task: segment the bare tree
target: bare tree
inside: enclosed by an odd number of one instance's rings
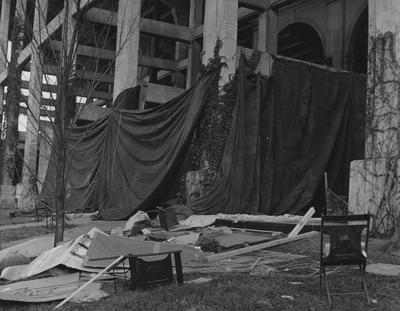
[[[18,59],[23,46],[23,37],[20,33],[32,33],[31,43],[32,55],[38,52],[39,57],[31,60],[31,74],[35,71],[41,81],[37,85],[30,83],[30,91],[29,96],[35,100],[27,101],[26,106],[28,120],[31,124],[26,131],[34,131],[33,136],[40,134],[46,141],[53,154],[55,170],[55,185],[47,185],[53,193],[54,210],[56,215],[55,244],[63,240],[64,224],[66,205],[69,193],[68,170],[68,156],[74,151],[72,146],[68,143],[72,128],[76,125],[85,103],[77,101],[76,87],[84,85],[87,102],[95,100],[99,87],[104,87],[104,77],[109,77],[113,70],[116,58],[125,42],[121,41],[114,58],[104,61],[98,56],[78,57],[78,44],[88,38],[94,42],[96,47],[105,46],[117,38],[110,25],[104,25],[100,30],[83,19],[92,1],[70,0],[63,0],[63,9],[56,14],[61,21],[61,31],[55,31],[48,28],[47,17],[47,10],[40,6],[47,0],[31,0],[35,7],[36,15],[35,22],[41,21],[36,26],[31,22],[20,22],[27,19],[28,13],[25,6],[21,10],[25,15],[14,19],[12,48],[11,60],[8,66],[8,82],[16,84],[9,86],[7,95],[5,132],[9,151],[5,151],[6,162],[11,163],[9,167],[15,167],[15,153],[18,152],[17,145],[18,110],[21,96],[21,67],[18,63]],[[38,179],[36,167],[30,163],[24,163],[25,179],[30,179],[33,185]],[[51,104],[45,105],[42,95],[42,75],[46,86],[52,85],[49,100]],[[41,122],[40,113],[47,119],[53,135],[40,126]],[[140,18],[139,14],[126,20],[136,26],[134,19]],[[48,73],[56,77],[56,86],[49,76]],[[132,33],[136,30],[131,27],[128,32]],[[34,70],[33,66],[39,66],[38,70]],[[129,36],[125,36],[124,40],[129,40]],[[37,145],[37,139],[32,142]],[[91,76],[87,77],[89,71]]]

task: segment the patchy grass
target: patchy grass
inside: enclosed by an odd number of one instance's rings
[[[20,240],[28,238],[47,234],[55,232],[54,231],[54,225],[53,227],[49,226],[47,229],[46,226],[28,227],[21,226],[23,227],[17,229],[13,229],[1,230],[0,233],[0,245],[8,242]]]
[[[128,285],[122,281],[118,283],[118,290],[116,294],[112,283],[105,283],[102,289],[111,295],[96,302],[80,304],[68,303],[61,310],[70,311],[80,310],[85,311],[134,310],[175,310],[194,311],[229,310],[280,310],[313,311],[332,310],[336,311],[379,310],[400,310],[400,278],[367,275],[367,282],[370,296],[378,302],[367,306],[364,294],[340,296],[334,296],[332,307],[328,306],[325,292],[320,300],[319,291],[319,276],[314,269],[318,268],[319,248],[319,236],[277,247],[270,250],[306,255],[310,257],[309,263],[300,260],[290,264],[279,263],[275,266],[280,272],[251,275],[247,273],[217,273],[208,275],[200,274],[185,274],[185,281],[200,276],[213,278],[212,283],[202,284],[187,284],[180,286],[175,284],[153,288],[145,291],[132,291],[128,289]],[[331,291],[360,291],[360,280],[357,270],[347,270],[330,277]],[[0,311],[43,311],[51,310],[57,303],[30,304],[10,302],[0,302]],[[384,252],[385,241],[372,240],[370,244],[370,258],[372,262],[390,262],[399,264],[398,260]],[[40,227],[21,230],[13,233],[7,230],[9,235],[14,238],[17,234],[19,239],[40,234],[34,231],[46,229]],[[284,295],[291,296],[293,300],[281,297]],[[0,236],[3,240],[3,232],[0,231]],[[290,270],[284,271],[289,266]],[[314,271],[313,275],[309,274]]]
[[[35,218],[32,214],[26,215],[19,215],[15,217],[9,217],[10,212],[14,212],[17,210],[11,209],[1,209],[0,207],[0,226],[5,225],[15,224],[19,224],[35,222]]]
[[[213,282],[205,284],[186,284],[182,286],[174,285],[158,287],[144,291],[130,291],[123,282],[118,284],[118,290],[115,295],[112,283],[107,283],[103,288],[110,296],[97,302],[81,304],[67,303],[62,310],[68,311],[85,310],[105,311],[114,310],[183,310],[187,311],[230,310],[334,310],[340,311],[373,310],[398,310],[400,305],[399,289],[400,279],[396,278],[377,277],[369,275],[367,279],[371,297],[378,300],[376,304],[367,305],[363,295],[348,295],[333,298],[332,309],[329,308],[325,294],[320,301],[319,294],[319,277],[305,277],[293,276],[277,273],[266,276],[252,276],[248,274],[229,273],[231,274],[212,274]],[[39,304],[26,304],[4,303],[1,310],[7,311],[39,311],[50,310],[57,303]],[[359,279],[354,276],[332,278],[331,287],[352,290],[359,290]],[[282,295],[292,296],[294,300],[284,299]],[[190,277],[186,275],[186,280]]]

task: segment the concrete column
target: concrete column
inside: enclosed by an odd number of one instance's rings
[[[24,162],[22,174],[22,183],[17,188],[17,194],[20,194],[18,201],[18,209],[29,210],[34,209],[35,193],[32,193],[32,183],[36,181],[37,177],[38,133],[39,135],[40,108],[42,93],[43,59],[42,51],[38,43],[41,42],[41,35],[44,31],[46,26],[46,20],[48,4],[48,0],[37,0],[34,13],[33,36],[31,44],[32,49],[31,54],[30,72],[29,93],[28,100],[27,123],[25,138],[24,153]]]
[[[222,41],[222,46],[220,50],[220,56],[222,56],[227,65],[222,68],[220,84],[223,85],[229,82],[230,75],[235,73],[237,39],[238,11],[238,0],[205,0],[205,15],[203,39],[203,64],[207,64],[208,60],[213,57],[215,45],[218,39]]]
[[[0,28],[0,72],[2,72],[6,70],[7,64],[7,57],[8,37],[10,18],[10,16],[11,0],[3,0],[1,4]]]
[[[400,141],[399,137],[400,131],[400,101],[399,97],[400,89],[399,85],[400,43],[399,33],[400,19],[400,0],[369,0],[369,63],[368,78],[366,140],[365,160],[353,161],[351,165],[349,197],[349,209],[353,212],[358,213],[369,212],[375,215],[374,228],[383,233],[388,233],[399,223],[396,223],[400,208],[399,185],[400,168],[399,170]]]
[[[113,99],[115,100],[120,92],[127,88],[135,86],[138,82],[138,67],[139,49],[141,0],[120,0],[118,8],[117,35],[117,41],[115,67],[114,84]]]
[[[343,43],[344,39],[345,19],[345,0],[334,0],[330,1],[327,1],[327,22],[326,45],[325,58],[331,57],[332,61],[332,66],[336,68],[343,68]]]
[[[8,166],[9,161],[15,161],[15,154],[17,147],[14,134],[17,133],[17,116],[14,112],[17,107],[11,107],[13,111],[9,116],[9,123],[7,131],[3,153],[3,160],[2,182],[0,200],[0,206],[4,208],[13,208],[16,206],[15,187],[13,185],[12,174],[10,174],[9,169],[11,169],[12,165]],[[13,13],[14,17],[14,26],[17,25],[23,27],[17,32],[19,43],[18,48],[13,47],[13,54],[11,57],[11,62],[16,63],[20,52],[21,52],[22,43],[25,33],[25,29],[23,26],[26,18],[25,14],[27,6],[27,0],[17,0],[15,3],[15,11],[10,13],[10,6],[8,1],[2,1],[3,7],[5,9],[4,13],[9,15],[3,19],[5,28],[1,29],[2,35],[2,49],[7,55],[7,40],[9,25],[9,18]],[[12,89],[8,89],[10,96],[18,96],[19,91],[14,88],[19,87],[19,82],[14,81]],[[8,75],[14,75],[15,80],[15,75],[19,75],[20,73],[16,68],[12,68],[12,71],[9,67],[7,70]],[[2,102],[4,98],[4,88],[1,93],[2,97]],[[3,67],[6,62],[6,57],[4,62],[3,58]]]
[[[199,41],[195,40],[190,43],[188,50],[188,64],[186,80],[186,88],[190,88],[195,80],[200,70],[201,64],[201,45]],[[202,23],[202,11],[204,3],[202,0],[190,0],[189,26],[189,27],[194,28]]]
[[[47,169],[51,154],[53,137],[53,128],[51,123],[47,121],[41,121],[40,124],[41,133],[40,134],[40,148],[39,153],[38,176],[38,190],[40,194],[46,177]]]
[[[272,54],[277,54],[278,36],[278,20],[276,12],[268,10],[259,14],[258,21],[258,42],[257,49],[260,51],[266,51]]]

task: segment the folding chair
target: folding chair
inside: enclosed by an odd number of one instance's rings
[[[370,298],[368,292],[365,279],[365,271],[367,258],[370,218],[370,214],[364,214],[362,215],[338,216],[322,216],[321,221],[320,263],[320,297],[322,292],[322,279],[324,279],[329,306],[331,303],[331,295],[339,295],[342,293],[330,293],[326,271],[326,267],[333,266],[354,265],[359,266],[361,281],[361,287],[363,291],[347,293],[342,294],[349,294],[364,293],[369,304]],[[330,238],[324,240],[324,235]]]

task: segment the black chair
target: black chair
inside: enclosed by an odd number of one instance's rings
[[[365,270],[367,259],[368,242],[369,236],[370,214],[364,214],[362,215],[340,216],[322,216],[321,221],[320,263],[320,296],[322,288],[322,279],[324,279],[329,304],[331,304],[331,295],[340,295],[340,293],[330,293],[326,272],[326,267],[333,266],[355,265],[359,267],[361,279],[361,287],[363,291],[353,292],[350,294],[363,293],[364,291],[368,303],[370,302],[370,298],[368,292],[365,279]],[[328,243],[323,237],[329,236]]]
[[[130,288],[133,290],[138,289],[145,289],[153,285],[165,284],[172,283],[174,278],[173,277],[172,260],[171,255],[174,254],[174,259],[176,276],[176,280],[179,285],[183,285],[183,277],[181,257],[181,250],[173,250],[156,253],[140,254],[135,255],[131,254],[125,256],[118,262],[113,265],[109,270],[112,270],[114,282],[115,291],[117,291],[116,282],[116,275],[115,270],[122,262],[123,266],[123,274],[126,281],[126,270],[130,270],[131,277],[130,280]],[[165,259],[160,259],[154,260],[154,258],[150,260],[145,260],[145,258],[157,257],[161,255],[166,255]],[[125,261],[128,260],[129,264],[128,268],[125,267]]]

